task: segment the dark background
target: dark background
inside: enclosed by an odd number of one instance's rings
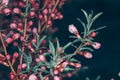
[[[56,35],[59,38],[62,45],[66,44],[69,40],[70,41],[68,37],[70,35],[68,31],[68,26],[69,24],[73,24],[79,29],[79,33],[81,31],[81,27],[82,27],[78,21],[75,19],[78,18],[78,17],[84,20],[84,16],[82,12],[81,13],[81,9],[83,9],[89,13],[92,9],[93,10],[95,14],[101,12],[103,12],[103,14],[95,23],[93,27],[99,27],[104,25],[108,27],[100,31],[100,32],[96,38],[96,41],[100,42],[102,45],[102,46],[99,50],[95,50],[94,54],[93,52],[93,57],[92,59],[88,59],[82,58],[80,59],[83,66],[89,66],[89,69],[81,72],[77,74],[79,76],[75,76],[71,78],[64,80],[85,80],[86,75],[87,76],[94,80],[98,75],[101,75],[101,79],[99,80],[110,80],[111,78],[115,78],[115,80],[120,80],[120,77],[118,77],[118,73],[120,70],[120,49],[120,35],[119,37],[120,31],[120,0],[72,0],[72,2],[63,6],[62,12],[64,16],[64,19],[59,21],[55,21],[55,26],[59,27],[59,30]],[[1,72],[7,72],[8,69],[3,70],[4,66],[1,66],[0,64]],[[5,77],[9,75],[5,73],[2,75],[6,75]]]
[[[120,8],[120,0],[71,0],[73,1],[69,4],[67,4],[63,7],[62,12],[64,14],[64,18],[62,21],[56,22],[58,24],[56,24],[59,28],[58,35],[61,43],[64,44],[71,40],[69,40],[68,36],[70,35],[68,29],[68,25],[70,24],[74,24],[78,29],[80,33],[82,25],[78,22],[76,18],[80,18],[84,21],[85,20],[84,17],[83,12],[82,14],[81,9],[83,9],[89,13],[90,13],[92,9],[95,14],[101,12],[103,12],[102,16],[99,17],[93,26],[93,28],[96,28],[104,25],[107,26],[105,29],[100,30],[98,36],[96,37],[96,41],[100,42],[102,45],[102,46],[99,50],[95,50],[95,51],[93,54],[93,58],[89,60],[87,59],[80,59],[83,66],[89,66],[89,69],[84,72],[82,72],[78,73],[79,77],[77,76],[73,76],[75,77],[68,79],[64,79],[67,80],[85,80],[86,75],[87,76],[94,80],[99,75],[101,75],[101,79],[99,80],[110,80],[111,78],[115,78],[115,80],[120,80],[120,77],[118,77],[118,73],[120,70],[120,49],[119,45],[120,45]]]

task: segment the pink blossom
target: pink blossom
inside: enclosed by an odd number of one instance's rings
[[[20,13],[20,9],[18,8],[14,8],[13,11],[14,13],[19,14]]]
[[[56,68],[54,71],[54,74],[58,74],[59,72]]]
[[[40,55],[39,57],[41,61],[46,61],[46,59],[44,55]]]
[[[84,54],[84,58],[85,57],[89,59],[93,57],[91,53],[89,52],[87,52]]]
[[[43,12],[44,15],[47,15],[48,11],[47,9],[44,9]]]
[[[9,60],[10,60],[11,56],[8,54],[7,56],[6,54],[6,59]]]
[[[80,68],[81,66],[81,64],[80,63],[76,63],[75,66],[76,68]]]
[[[97,42],[95,42],[91,45],[96,49],[99,49],[101,46],[101,44]]]
[[[29,80],[38,80],[36,75],[35,74],[31,74],[28,79]]]
[[[20,36],[20,34],[19,33],[15,33],[12,38],[15,40],[19,38]]]
[[[23,63],[22,66],[23,69],[27,67],[26,63]]]
[[[6,41],[7,44],[9,44],[14,40],[11,38],[7,38]]]
[[[78,31],[76,27],[72,24],[70,25],[69,25],[68,29],[70,33],[77,34],[78,34]]]
[[[38,58],[35,59],[36,62],[40,62],[40,59]]]
[[[13,58],[17,58],[19,56],[18,52],[16,52],[13,54]]]
[[[63,65],[61,66],[66,67],[69,63],[68,62],[65,62],[61,64]]]
[[[61,80],[60,77],[56,76],[55,75],[53,79],[56,80]]]
[[[6,8],[2,11],[6,14],[4,15],[9,15],[11,11],[11,9],[10,8]]]
[[[2,4],[5,6],[8,5],[9,1],[10,0],[2,0]]]
[[[17,27],[18,26],[14,23],[11,23],[10,26],[11,29],[16,29]]]

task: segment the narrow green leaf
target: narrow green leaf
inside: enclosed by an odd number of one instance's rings
[[[53,57],[54,55],[55,57],[55,49],[53,44],[50,40],[49,42],[49,47]]]
[[[88,15],[86,11],[82,9],[81,10],[84,14],[86,18],[87,22],[89,22]]]
[[[64,50],[69,47],[72,43],[73,42],[70,42],[66,44],[63,48],[63,50]]]
[[[77,18],[78,22],[79,20],[82,25],[84,29],[84,34],[83,38],[85,38],[87,33],[87,28],[85,24],[81,19]]]
[[[56,50],[59,50],[60,44],[58,38],[56,38],[57,44]]]

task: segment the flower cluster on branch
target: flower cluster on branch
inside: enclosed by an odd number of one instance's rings
[[[58,19],[62,19],[63,17],[62,13],[60,11],[62,7],[67,1],[68,0],[10,0],[12,1],[6,0],[0,0],[0,22],[1,20],[0,27],[0,64],[2,64],[7,67],[9,67],[11,71],[9,74],[10,79],[13,80],[61,80],[65,77],[70,77],[77,73],[81,68],[82,66],[80,62],[75,58],[72,56],[79,55],[84,56],[84,57],[89,59],[93,57],[92,53],[90,52],[94,51],[93,48],[95,49],[99,49],[102,45],[98,42],[94,42],[94,37],[98,35],[97,30],[104,28],[105,27],[101,27],[96,29],[92,29],[92,26],[93,22],[103,13],[99,13],[93,17],[93,13],[88,14],[88,13],[83,10],[81,11],[84,13],[86,20],[85,24],[82,20],[78,19],[82,25],[84,29],[84,31],[80,33],[79,32],[76,27],[72,24],[71,23],[68,27],[69,32],[73,34],[70,38],[74,38],[74,40],[67,43],[66,45],[62,46],[60,45],[58,37],[57,39],[51,40],[47,37],[50,37],[49,33],[54,33],[57,29],[52,27],[53,23],[53,21]],[[75,48],[75,51],[72,53],[67,53],[66,50],[69,46]],[[80,45],[76,47],[75,43],[78,43],[79,41]]]

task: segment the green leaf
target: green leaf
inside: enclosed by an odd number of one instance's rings
[[[63,48],[63,50],[64,50],[69,47],[72,43],[73,42],[70,42],[66,44]]]
[[[84,14],[86,18],[87,22],[89,22],[89,20],[87,12],[85,10],[81,9],[81,10]]]
[[[92,52],[95,51],[91,48],[87,47],[84,47],[79,50],[83,51],[81,50],[87,50]]]
[[[54,55],[55,57],[55,49],[53,44],[50,40],[49,42],[49,47],[53,57]]]
[[[87,28],[85,24],[81,19],[77,18],[78,22],[79,20],[82,25],[84,29],[84,34],[83,38],[85,38],[87,33]]]
[[[101,12],[97,14],[92,18],[92,23],[100,16],[104,13]]]
[[[59,50],[60,44],[58,39],[56,37],[57,45],[56,50]]]

